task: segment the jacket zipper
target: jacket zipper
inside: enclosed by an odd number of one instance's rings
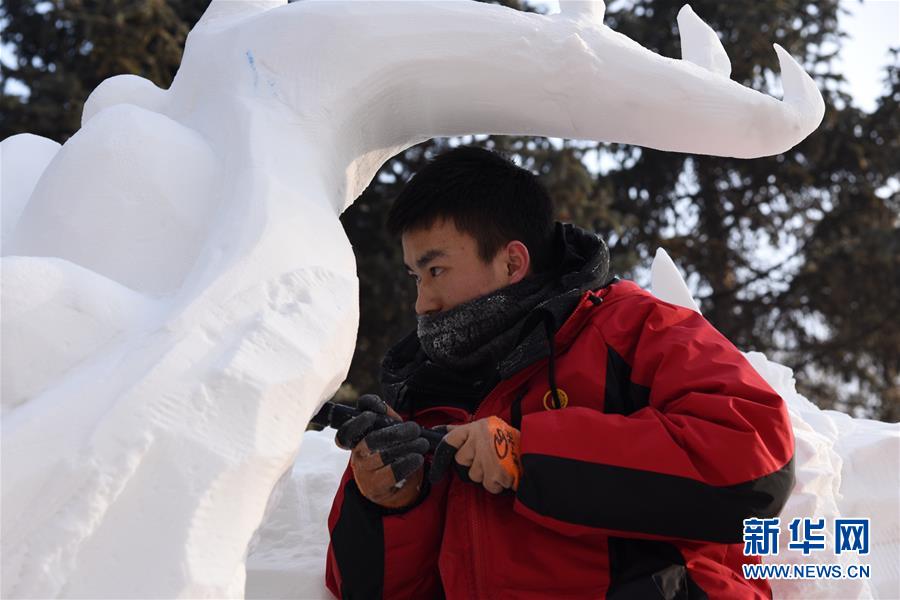
[[[473,558],[475,562],[475,569],[473,572],[475,575],[475,593],[474,598],[479,600],[488,597],[482,591],[483,575],[482,571],[483,567],[483,563],[480,552],[482,540],[478,537],[479,533],[480,525],[479,513],[482,505],[479,490],[476,489],[472,499],[475,505],[475,509],[473,512],[472,524],[473,536]]]
[[[471,511],[472,556],[473,562],[473,586],[474,592],[472,598],[478,600],[489,597],[482,588],[485,582],[484,571],[484,561],[482,557],[482,546],[484,541],[481,536],[483,527],[480,518],[484,505],[483,496],[484,490],[478,489],[482,484],[469,484],[478,486],[468,494]],[[502,384],[498,384],[483,400],[479,405],[474,414],[470,416],[469,423],[485,417],[479,414],[484,409],[490,405],[497,390]]]
[[[478,545],[476,542],[478,533],[477,516],[477,507],[474,506],[474,496],[471,489],[461,488],[465,501],[465,511],[470,527],[471,552],[469,554],[472,559],[472,563],[469,572],[469,597],[475,599],[479,599],[478,590],[478,575],[477,571],[478,563]],[[475,421],[474,414],[468,414],[466,421],[467,424]],[[461,482],[453,482],[459,485],[475,485],[473,484],[464,484]]]
[[[471,570],[472,580],[470,587],[470,599],[479,600],[490,597],[483,588],[486,580],[484,573],[484,562],[481,557],[483,540],[480,536],[481,530],[480,514],[485,505],[483,495],[485,491],[481,489],[468,490],[466,503],[469,510],[470,524],[472,568]],[[468,423],[485,417],[477,415],[488,403],[487,401],[502,384],[498,384],[481,403],[475,413],[469,416]],[[527,391],[527,387],[525,392],[520,394],[516,402],[520,403]],[[472,485],[481,486],[481,484],[467,484]],[[529,381],[526,376],[525,381]],[[517,427],[521,427],[520,423]]]

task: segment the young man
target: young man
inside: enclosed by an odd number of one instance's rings
[[[784,402],[749,365],[740,353],[698,313],[660,301],[631,282],[609,277],[607,247],[598,237],[570,225],[553,224],[551,199],[532,174],[487,151],[463,146],[439,156],[412,179],[392,206],[388,227],[401,236],[406,267],[417,283],[417,329],[392,348],[383,361],[382,384],[386,404],[372,394],[359,399],[364,412],[338,430],[337,444],[353,451],[329,518],[331,537],[327,563],[327,586],[337,596],[348,598],[770,598],[767,582],[743,579],[740,564],[759,560],[742,554],[743,518],[777,516],[793,485],[793,438]],[[432,457],[420,429],[448,425],[449,432]],[[405,422],[373,431],[375,413],[387,413]]]

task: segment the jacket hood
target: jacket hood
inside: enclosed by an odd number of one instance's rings
[[[443,398],[448,402],[467,408],[481,399],[502,379],[507,378],[524,367],[550,354],[549,336],[555,333],[575,308],[585,291],[603,287],[609,283],[609,253],[605,242],[598,236],[571,224],[556,222],[554,231],[552,269],[547,277],[553,282],[546,300],[533,309],[526,318],[519,340],[510,353],[496,365],[487,365],[466,371],[455,371],[434,363],[427,358],[421,347],[415,330],[403,338],[387,352],[382,362],[381,375],[382,390],[386,401],[402,412],[406,389]],[[542,321],[545,325],[546,332],[537,327]]]

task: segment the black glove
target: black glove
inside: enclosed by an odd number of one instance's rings
[[[352,450],[370,432],[374,429],[379,416],[387,417],[389,408],[386,403],[378,396],[374,394],[366,394],[359,397],[357,401],[357,409],[361,411],[359,415],[347,421],[338,428],[335,437],[336,444],[343,449]],[[399,423],[401,420],[398,415],[396,419]]]
[[[393,508],[408,504],[418,496],[418,486],[421,482],[425,454],[430,448],[429,442],[421,436],[421,427],[415,422],[405,422],[376,395],[369,394],[359,397],[358,408],[363,412],[340,427],[336,435],[337,446],[352,450],[351,465],[357,485],[363,495],[379,505]],[[391,417],[397,423],[376,429],[376,421],[383,421],[385,416]],[[413,475],[417,485],[411,489],[399,483]]]
[[[455,461],[455,456],[458,449],[442,441],[435,450],[431,468],[428,475],[430,483],[435,484],[445,476],[450,466],[452,465],[459,478],[464,482],[469,483],[474,483],[469,477],[468,473],[469,467],[460,464]],[[431,428],[431,429],[445,435],[448,431],[446,425],[441,425]]]

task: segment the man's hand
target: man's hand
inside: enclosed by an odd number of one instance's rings
[[[417,499],[423,478],[424,455],[429,449],[429,442],[420,436],[421,428],[416,422],[402,422],[380,429],[372,430],[377,415],[387,415],[399,422],[403,419],[376,395],[368,394],[359,398],[358,406],[363,412],[347,422],[336,432],[336,444],[340,447],[351,450],[350,466],[353,471],[355,481],[362,495],[375,503],[387,508],[401,508],[413,503]]]
[[[453,460],[464,467],[468,467],[468,478],[474,482],[481,483],[487,491],[496,494],[506,489],[517,489],[521,473],[519,446],[520,432],[499,418],[493,416],[460,426],[448,426],[449,433],[445,437],[436,450],[430,474],[431,481],[435,482],[441,478]]]

